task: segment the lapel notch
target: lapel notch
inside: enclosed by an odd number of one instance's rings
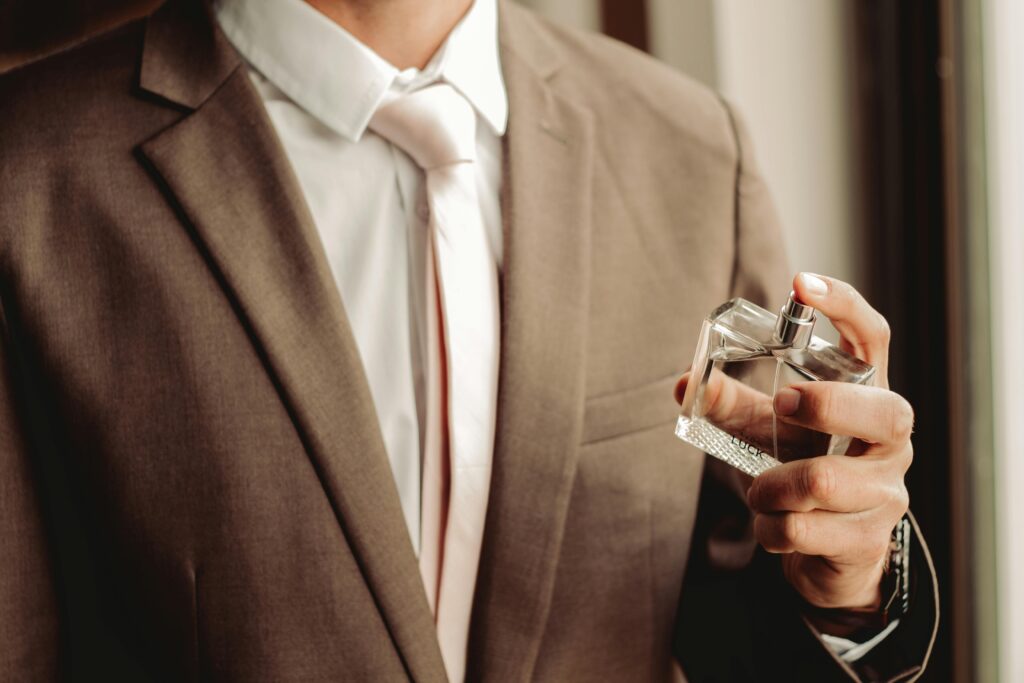
[[[194,109],[199,107],[227,78],[241,63],[240,57],[216,26],[207,3],[196,0],[168,0],[146,22],[143,46],[139,69],[139,86],[142,91],[150,93],[179,106]]]

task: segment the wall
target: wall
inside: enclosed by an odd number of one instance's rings
[[[995,449],[997,590],[998,594],[1000,680],[1006,683],[1024,681],[1024,549],[1024,538],[1020,526],[1024,521],[1024,452],[1019,427],[1024,411],[1024,356],[1020,349],[1024,341],[1024,325],[1020,297],[1024,289],[1024,183],[1024,48],[1019,35],[1024,22],[1024,4],[1017,0],[991,0],[984,3],[986,23],[984,27],[985,97],[989,190],[989,219],[993,340]]]
[[[812,270],[862,285],[861,250],[857,235],[854,194],[855,160],[852,151],[852,126],[848,88],[850,67],[844,27],[846,4],[838,0],[758,0],[717,0],[714,4],[714,29],[719,89],[737,105],[749,124],[762,168],[775,198],[784,228],[787,250],[794,270]]]

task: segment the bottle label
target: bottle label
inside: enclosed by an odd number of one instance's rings
[[[678,419],[675,433],[680,439],[729,464],[754,477],[771,468],[782,464],[777,460],[765,452],[735,436],[728,433],[701,418],[691,419],[682,414]]]

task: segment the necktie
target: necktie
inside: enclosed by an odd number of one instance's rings
[[[427,263],[428,334],[430,350],[427,366],[428,408],[424,449],[420,568],[435,617],[440,647],[450,679],[458,681],[463,679],[468,632],[488,498],[495,427],[494,398],[497,390],[499,338],[497,266],[488,245],[477,196],[474,169],[476,115],[468,101],[449,85],[437,84],[383,103],[372,118],[371,129],[407,153],[425,172],[427,199],[430,209]]]

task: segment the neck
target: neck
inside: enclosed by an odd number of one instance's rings
[[[474,0],[307,0],[309,4],[350,33],[398,69],[423,68],[444,42],[450,32],[468,10]]]

